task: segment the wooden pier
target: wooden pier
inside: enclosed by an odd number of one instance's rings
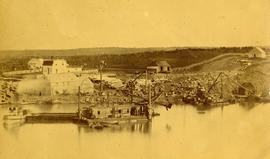
[[[28,123],[59,123],[74,122],[74,120],[78,120],[78,114],[76,113],[32,113],[31,115],[27,115],[25,118],[25,122]]]

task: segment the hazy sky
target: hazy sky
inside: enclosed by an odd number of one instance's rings
[[[270,0],[0,0],[0,49],[50,49],[67,48],[100,47],[112,46],[127,47],[190,46],[230,46],[253,45],[270,45]]]

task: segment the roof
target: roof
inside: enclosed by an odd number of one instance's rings
[[[29,60],[28,63],[32,63],[43,62],[43,59],[41,58],[33,58]]]
[[[69,68],[82,68],[82,66],[77,65],[79,66],[73,65],[71,66],[66,66]]]
[[[266,53],[265,52],[262,48],[258,47],[255,48],[262,53]]]
[[[147,66],[147,69],[157,69],[159,67],[157,66]]]
[[[53,60],[47,60],[43,61],[43,66],[52,66],[53,64]]]
[[[254,53],[254,52],[263,54],[267,54],[266,53],[262,48],[258,47],[254,47],[250,52],[250,53]]]
[[[166,61],[156,61],[152,62],[150,66],[170,66],[170,64]]]

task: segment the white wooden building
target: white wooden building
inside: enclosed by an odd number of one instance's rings
[[[47,59],[43,61],[43,64],[42,71],[44,75],[56,74],[63,73],[71,73],[82,72],[82,67],[73,67],[69,66],[69,65],[65,59]]]
[[[29,61],[28,62],[28,68],[31,70],[37,70],[41,71],[43,66],[43,59],[41,58],[33,58]]]

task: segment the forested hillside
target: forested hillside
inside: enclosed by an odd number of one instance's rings
[[[170,51],[158,51],[138,53],[127,54],[109,55],[103,54],[105,55],[87,56],[71,56],[63,57],[72,65],[84,65],[89,68],[93,68],[97,66],[98,62],[101,60],[105,60],[108,67],[117,68],[144,68],[148,65],[155,60],[167,60],[169,64],[173,67],[180,67],[185,66],[205,60],[209,59],[222,54],[231,53],[244,53],[248,52],[251,48],[246,47],[244,48],[214,48],[202,49],[196,48],[190,49],[192,48],[186,49],[178,49]],[[63,58],[60,55],[59,58]]]
[[[41,54],[32,52],[28,56],[27,51],[23,54],[16,56],[4,56],[0,57],[0,66],[1,72],[15,70],[20,70],[27,69],[27,63],[30,59],[34,57],[49,58],[63,58],[67,60],[70,65],[76,65],[83,66],[86,68],[95,68],[98,64],[100,60],[105,60],[108,68],[144,68],[148,65],[155,60],[167,60],[169,64],[173,67],[180,67],[185,66],[205,60],[209,59],[222,54],[231,53],[246,53],[250,51],[252,47],[239,47],[227,48],[223,47],[223,48],[170,48],[165,48],[162,50],[155,50],[147,51],[132,53],[125,53],[121,50],[118,54],[115,52],[111,54],[88,54],[84,52],[83,54],[78,52],[76,56],[70,53],[70,50],[61,50],[61,53],[53,54],[52,53],[48,54],[43,53]]]

